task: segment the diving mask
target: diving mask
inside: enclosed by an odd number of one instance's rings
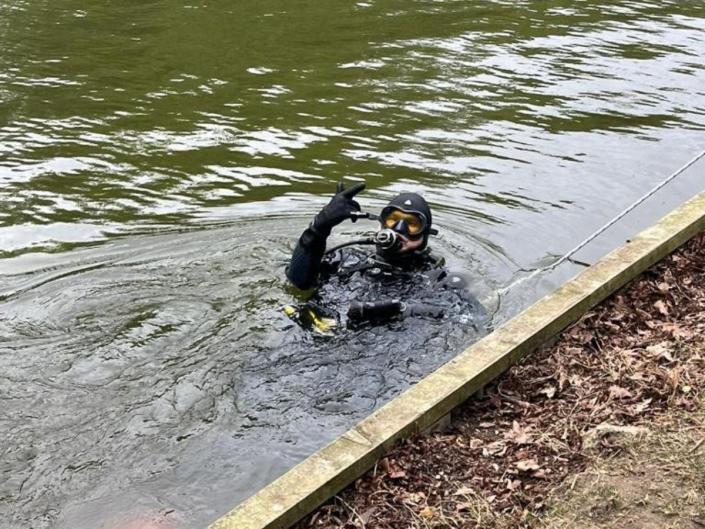
[[[428,225],[426,217],[421,213],[417,212],[406,212],[391,206],[387,206],[382,211],[380,218],[381,223],[385,228],[393,230],[409,238],[415,239],[423,236],[425,228]]]

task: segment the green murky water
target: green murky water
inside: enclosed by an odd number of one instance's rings
[[[163,1],[103,3],[0,0],[0,505],[0,528],[202,527],[470,343],[473,336],[461,327],[428,329],[421,343],[413,333],[359,335],[352,344],[313,344],[291,330],[278,309],[293,298],[281,275],[293,242],[341,177],[366,180],[363,208],[374,211],[400,190],[422,191],[431,202],[440,232],[433,248],[474,280],[474,291],[488,303],[525,268],[535,267],[566,251],[705,146],[705,4],[698,1],[512,1],[390,0],[334,3],[272,0],[179,4]],[[704,186],[702,162],[580,254],[591,261]],[[496,309],[499,323],[577,271],[568,264],[513,291]],[[340,230],[340,240],[364,228],[348,224]]]

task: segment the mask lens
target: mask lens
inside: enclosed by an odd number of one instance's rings
[[[391,214],[384,219],[384,225],[388,228],[393,228],[394,225],[400,220],[397,214],[402,212],[394,211]]]
[[[420,217],[416,215],[398,210],[392,210],[383,220],[385,227],[392,228],[400,221],[404,220],[410,235],[418,235],[423,229],[423,224]]]
[[[415,235],[419,233],[422,228],[420,218],[415,215],[407,215],[408,218],[406,220],[409,232],[411,235]]]

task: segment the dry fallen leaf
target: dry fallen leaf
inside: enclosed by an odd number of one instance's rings
[[[423,502],[426,498],[426,495],[422,492],[407,492],[402,494],[401,498],[400,498],[403,503],[408,503],[416,505]]]
[[[551,475],[551,469],[539,469],[532,474],[533,477],[543,479],[548,479],[549,475],[550,473]]]
[[[658,310],[658,312],[664,316],[668,316],[669,312],[668,308],[663,300],[659,300],[654,303],[654,307]]]
[[[609,393],[611,398],[618,399],[622,399],[631,398],[632,396],[631,392],[624,388],[614,385],[609,387]]]
[[[541,467],[535,459],[528,459],[516,462],[515,465],[519,470],[525,472],[538,470]]]
[[[555,396],[556,392],[556,387],[552,385],[547,385],[538,392],[545,395],[548,399],[552,399]]]
[[[695,333],[690,329],[685,326],[675,323],[670,323],[664,324],[661,328],[675,338],[693,339]]]
[[[639,414],[643,413],[648,408],[652,401],[652,398],[650,398],[645,400],[640,403],[636,404],[635,409],[635,413]]]
[[[507,480],[507,484],[506,487],[508,490],[513,492],[521,487],[521,481],[519,480]]]
[[[375,513],[377,509],[378,508],[374,506],[369,508],[360,514],[360,520],[361,520],[363,524],[365,524],[369,523]]]
[[[462,486],[452,494],[455,496],[465,496],[474,495],[475,493],[473,489],[469,487],[465,486]]]
[[[469,445],[471,449],[476,449],[480,447],[484,444],[482,440],[476,438],[472,438],[470,441]]]
[[[482,448],[482,452],[484,457],[495,456],[501,456],[506,453],[507,449],[505,442],[500,440],[491,443]]]
[[[666,293],[670,290],[670,286],[668,283],[664,282],[659,282],[661,283],[658,283],[657,287],[662,293]]]
[[[505,439],[509,440],[514,443],[518,445],[530,444],[530,437],[526,429],[520,426],[517,421],[513,421],[512,428],[511,430],[505,433]]]
[[[674,359],[671,353],[671,348],[665,341],[660,343],[656,344],[646,347],[646,351],[651,354],[659,358],[663,358],[672,363]]]
[[[584,378],[576,374],[573,374],[569,376],[568,380],[571,385],[577,388],[578,388],[582,387],[584,380]]]
[[[392,460],[391,461],[387,458],[383,458],[380,463],[383,469],[390,479],[400,479],[406,477],[406,472],[400,469],[396,466],[396,461]]]

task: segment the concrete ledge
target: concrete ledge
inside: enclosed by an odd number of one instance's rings
[[[625,245],[612,252],[550,295],[544,298],[469,348],[361,422],[336,440],[301,463],[210,526],[210,529],[285,529],[329,499],[371,467],[400,439],[430,426],[504,371],[523,356],[531,352],[575,321],[591,308],[694,236],[705,229],[705,192],[684,204]]]

